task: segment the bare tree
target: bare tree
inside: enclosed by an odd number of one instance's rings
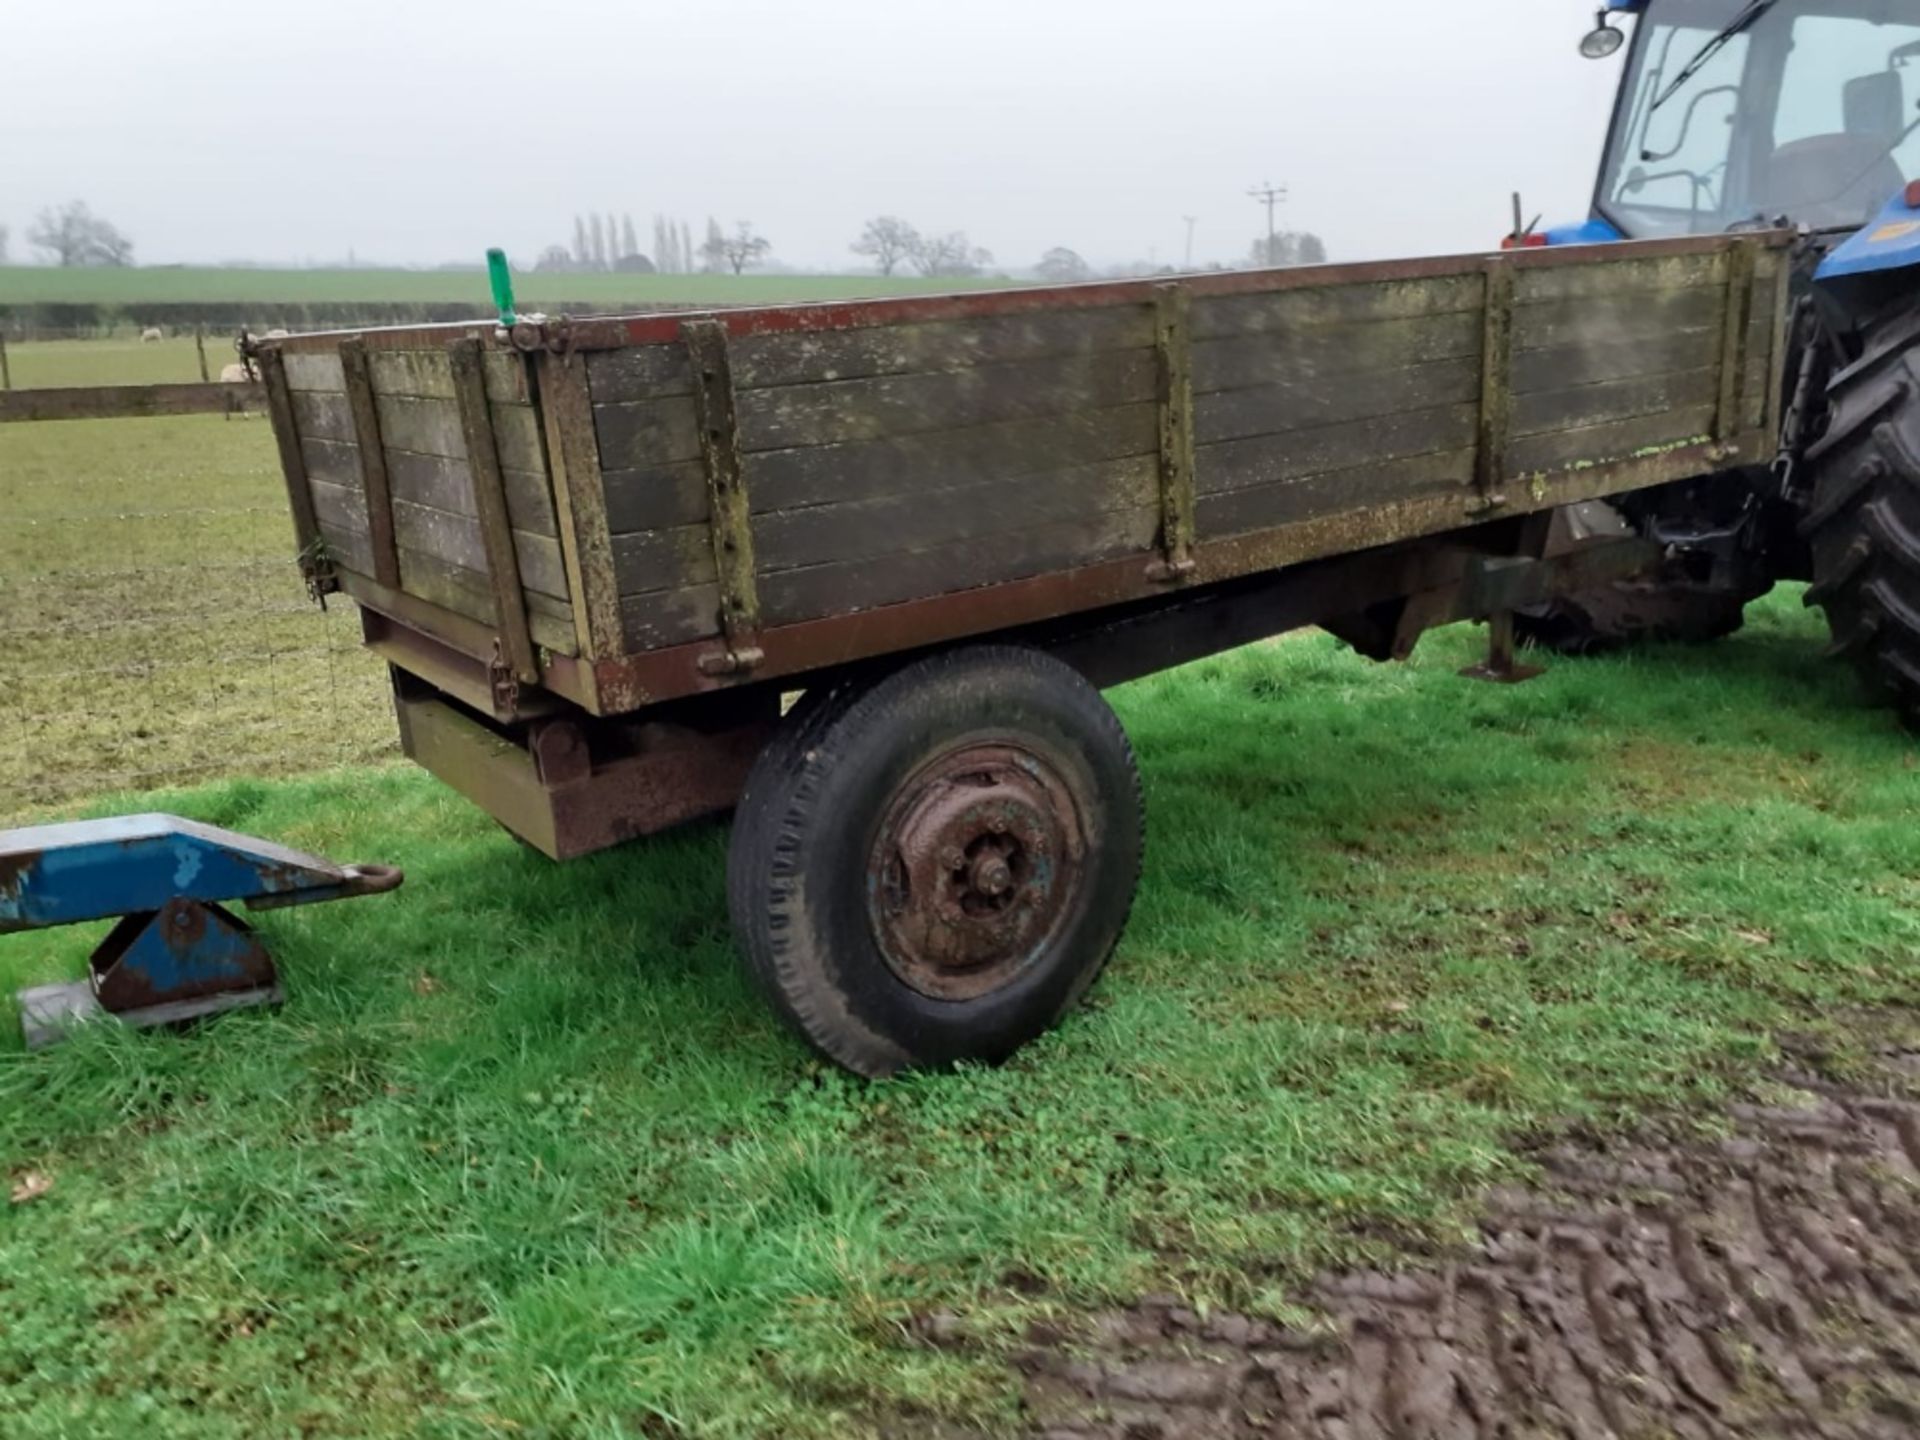
[[[733,235],[726,234],[710,219],[708,238],[701,251],[709,269],[717,271],[724,266],[737,276],[748,266],[759,263],[771,250],[771,242],[754,232],[750,221],[738,221]]]
[[[919,237],[909,256],[914,268],[926,276],[975,276],[994,259],[989,251],[973,246],[964,232],[955,230],[944,235]]]
[[[1046,251],[1036,266],[1036,272],[1041,278],[1053,283],[1070,283],[1087,280],[1092,276],[1091,266],[1071,248],[1055,247]]]
[[[850,246],[851,252],[873,258],[883,276],[892,276],[897,267],[912,256],[921,242],[921,237],[911,224],[896,216],[880,216],[867,221],[860,237]]]
[[[10,232],[9,227],[0,224],[0,266],[9,262],[9,246]]]
[[[103,218],[94,216],[86,204],[76,200],[55,210],[43,210],[26,234],[27,242],[60,266],[124,266],[132,263],[133,245],[117,228]]]
[[[676,250],[676,236],[674,226],[666,218],[656,212],[652,224],[655,264],[660,273],[680,273],[680,267]]]
[[[692,273],[694,268],[694,249],[691,238],[691,229],[689,221],[681,220],[678,227],[679,232],[676,253],[682,273]]]
[[[549,245],[542,250],[534,267],[537,272],[558,273],[570,272],[578,268],[574,256],[565,245]]]
[[[594,270],[605,270],[607,266],[607,245],[603,219],[596,211],[588,216],[588,237],[589,263]]]
[[[726,264],[726,238],[715,219],[709,215],[706,228],[706,235],[699,251],[705,270],[716,273]]]
[[[577,213],[574,218],[573,254],[577,268],[586,269],[590,262],[590,254],[587,230],[583,218]]]

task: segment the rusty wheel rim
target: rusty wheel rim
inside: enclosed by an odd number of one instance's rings
[[[1050,761],[1014,743],[974,743],[952,749],[922,767],[900,787],[879,828],[868,868],[868,898],[873,934],[886,964],[903,983],[931,998],[954,1001],[975,999],[1011,984],[1043,955],[1073,909],[1083,877],[1084,827],[1070,788]]]

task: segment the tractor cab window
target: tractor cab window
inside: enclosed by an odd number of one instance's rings
[[[1920,170],[1920,0],[1782,0],[1756,7],[1743,0],[1652,0],[1635,37],[1599,190],[1599,209],[1627,234],[1638,237],[1717,232],[1782,219],[1816,229],[1856,228],[1867,222],[1904,183]]]

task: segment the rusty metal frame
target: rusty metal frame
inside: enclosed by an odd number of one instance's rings
[[[310,593],[317,598],[340,588],[338,578],[324,548],[292,406],[291,394],[281,353],[269,350],[262,353],[258,359],[293,520],[300,570]]]
[[[1192,553],[1196,537],[1195,452],[1190,313],[1191,303],[1188,290],[1179,283],[1156,284],[1153,294],[1154,334],[1158,381],[1158,420],[1161,559],[1150,570],[1151,578],[1169,583],[1187,578],[1196,569]]]
[[[1731,444],[1740,427],[1740,411],[1744,385],[1747,334],[1751,324],[1757,276],[1757,249],[1751,238],[1736,236],[1729,251],[1720,358],[1720,381],[1713,437],[1725,447]]]
[[[483,370],[480,343],[462,339],[446,346],[455,398],[467,450],[467,461],[495,604],[501,669],[512,681],[535,684],[542,678],[531,634]]]
[[[1472,509],[1477,513],[1492,510],[1506,504],[1507,456],[1512,423],[1513,395],[1512,389],[1515,270],[1505,255],[1495,255],[1486,261],[1482,346],[1482,367],[1475,475],[1477,493]]]
[[[726,648],[702,659],[701,670],[712,675],[740,675],[752,671],[765,657],[758,640],[761,617],[758,595],[750,504],[745,484],[739,439],[735,392],[725,326],[711,319],[687,322],[680,330],[692,368],[697,424],[710,504],[709,525],[720,598],[720,621]]]
[[[401,584],[390,481],[365,343],[356,338],[344,341],[339,348],[344,388],[359,455],[375,579],[381,584],[397,588]]]

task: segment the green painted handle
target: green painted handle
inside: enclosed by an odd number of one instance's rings
[[[487,261],[493,299],[499,312],[500,324],[505,327],[512,327],[517,320],[510,272],[504,250],[498,247],[487,250]]]

